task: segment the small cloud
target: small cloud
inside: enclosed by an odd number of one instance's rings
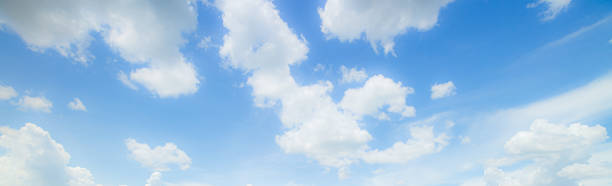
[[[200,48],[205,49],[207,49],[214,46],[212,43],[211,37],[209,36],[205,36],[207,37],[201,38],[203,39],[199,42],[197,46]]]
[[[313,70],[315,72],[324,71],[326,69],[325,65],[320,64],[316,64],[316,65]]]
[[[449,81],[449,82],[441,84],[436,84],[431,87],[431,93],[432,91],[431,98],[432,100],[438,99],[456,94],[455,90],[457,89],[452,81]]]
[[[342,65],[340,71],[341,69],[342,77],[341,82],[344,83],[362,82],[366,80],[368,76],[363,68],[359,70],[355,68],[348,69],[347,67],[343,66]]]
[[[72,110],[77,111],[87,111],[86,107],[84,105],[80,99],[78,98],[74,98],[73,101],[72,101],[68,103],[68,107]]]
[[[138,88],[129,78],[123,71],[120,71],[118,75],[118,79],[125,85],[131,89],[136,90],[138,90]]]
[[[6,100],[11,99],[18,96],[18,93],[10,86],[4,86],[0,85],[0,100]]]
[[[20,110],[25,111],[34,111],[47,112],[47,113],[51,112],[51,108],[53,107],[53,103],[44,97],[37,97],[23,96],[18,102],[13,104],[18,106]]]

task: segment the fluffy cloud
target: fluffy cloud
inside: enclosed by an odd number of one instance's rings
[[[18,93],[10,86],[4,86],[0,85],[0,100],[6,100],[11,99],[18,96]]]
[[[276,136],[276,143],[287,153],[298,153],[314,159],[324,166],[336,167],[341,178],[348,174],[348,165],[360,160],[365,152],[369,151],[367,143],[373,138],[368,132],[360,128],[359,119],[352,114],[345,113],[339,104],[335,103],[329,94],[333,88],[332,82],[324,81],[310,85],[301,85],[297,83],[291,74],[290,67],[306,59],[308,50],[305,39],[297,36],[280,17],[275,7],[269,0],[248,0],[226,1],[220,0],[214,5],[222,12],[223,25],[228,31],[223,40],[223,44],[220,48],[220,55],[228,66],[245,71],[249,76],[247,84],[252,87],[255,105],[259,107],[280,107],[279,116],[286,130],[283,134]],[[382,76],[375,76],[370,84],[351,92],[352,97],[364,96],[368,98],[367,103],[374,102],[375,109],[362,112],[350,106],[345,107],[364,114],[379,113],[379,104],[391,106],[388,111],[408,116],[414,111],[412,107],[405,106],[405,96],[413,90]],[[384,89],[377,92],[391,92],[373,95],[385,96],[382,101],[369,97],[369,91],[373,88],[377,88],[377,83],[382,83]]]
[[[46,113],[51,112],[51,108],[53,107],[53,103],[44,97],[37,97],[23,96],[23,97],[19,99],[19,100],[16,104],[20,110],[27,111],[33,111],[48,112]]]
[[[73,101],[69,102],[68,105],[69,108],[76,111],[85,111],[87,110],[83,103],[82,102],[79,98],[74,98]]]
[[[124,59],[131,63],[147,65],[130,73],[130,80],[141,84],[154,94],[160,97],[174,97],[193,93],[198,89],[199,79],[192,64],[185,61],[179,49],[184,42],[182,34],[194,30],[197,24],[196,1],[189,0],[179,1],[151,1],[141,0],[126,2],[118,0],[100,1],[81,1],[75,0],[45,1],[26,0],[17,2],[4,1],[0,2],[1,22],[20,36],[32,50],[41,52],[50,49],[79,62],[86,63],[94,57],[87,50],[92,39],[91,32],[97,32],[103,37],[105,42]],[[176,84],[168,84],[167,81],[174,81]]]
[[[546,21],[554,19],[558,14],[567,9],[568,5],[570,4],[572,0],[537,0],[537,2],[528,4],[527,6],[528,8],[532,8],[537,7],[542,5],[547,6],[547,7],[546,11],[542,12],[543,16],[544,16],[543,20]]]
[[[171,169],[169,168],[176,166],[183,170],[188,169],[191,163],[191,159],[187,155],[187,154],[180,149],[173,143],[167,143],[163,146],[157,146],[153,149],[147,144],[139,143],[133,139],[126,139],[125,143],[127,147],[130,152],[130,157],[137,161],[146,167],[158,171],[166,171]]]
[[[2,156],[0,156],[0,185],[65,185],[76,186],[95,185],[92,174],[86,168],[68,166],[70,155],[64,150],[63,146],[52,139],[48,132],[32,123],[28,123],[17,131],[7,127],[0,127],[0,147],[5,150]]]
[[[348,69],[348,68],[343,65],[342,65],[340,69],[342,76],[342,80],[341,78],[340,82],[347,83],[358,82],[362,82],[367,79],[368,75],[366,73],[364,69],[359,70],[355,68]]]
[[[589,159],[587,163],[576,163],[563,168],[563,169],[556,174],[562,177],[565,177],[576,180],[579,185],[584,186],[607,185],[612,185],[612,177],[609,176],[612,175],[612,150],[602,152],[594,153]]]
[[[490,160],[489,164],[484,173],[484,179],[488,184],[497,185],[561,185],[568,184],[568,179],[561,179],[562,177],[575,178],[583,178],[582,175],[589,174],[589,169],[582,165],[573,163],[579,162],[592,154],[595,148],[603,143],[608,137],[605,128],[599,125],[589,126],[576,123],[568,125],[552,124],[545,120],[536,120],[532,124],[529,130],[519,132],[506,142],[505,147],[510,156],[498,159]],[[518,166],[518,168],[510,171],[503,170],[502,166]],[[522,162],[531,162],[521,166],[517,164]],[[592,162],[602,162],[597,159]]]
[[[406,105],[405,97],[409,94],[413,93],[415,91],[410,87],[406,87],[402,86],[401,82],[395,82],[392,80],[381,75],[376,75],[366,81],[363,87],[354,89],[349,89],[345,91],[343,99],[341,100],[339,104],[341,108],[360,117],[364,115],[368,115],[376,117],[380,119],[389,119],[386,113],[380,111],[384,106],[388,106],[387,112],[395,113],[399,114],[403,117],[411,117],[415,115],[415,111],[414,107]]]
[[[454,0],[431,0],[427,1],[415,0],[382,0],[378,1],[370,0],[328,0],[323,8],[318,10],[322,22],[321,31],[330,38],[337,38],[342,41],[350,41],[361,38],[363,33],[376,52],[379,45],[384,49],[385,54],[391,53],[395,56],[394,49],[394,38],[412,28],[422,31],[428,30],[435,26],[437,22],[440,9]]]
[[[448,144],[448,138],[444,133],[434,137],[433,126],[424,126],[422,127],[412,127],[410,131],[412,138],[404,142],[397,142],[390,148],[382,151],[376,150],[367,152],[362,159],[369,163],[403,163],[421,156],[433,153],[438,152]]]
[[[431,99],[438,99],[456,94],[455,90],[457,89],[452,81],[448,81],[448,82],[440,84],[436,84],[431,87]]]

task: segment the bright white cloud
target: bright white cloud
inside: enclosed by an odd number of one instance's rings
[[[612,175],[612,150],[607,150],[607,151],[595,153],[590,157],[587,163],[576,163],[563,168],[563,169],[556,174],[560,176],[576,180],[577,180],[578,185],[585,186],[608,185],[612,185],[612,177],[609,175]]]
[[[342,80],[341,78],[340,82],[345,83],[362,82],[366,80],[368,76],[365,71],[364,69],[359,70],[355,68],[351,68],[349,69],[343,65],[342,65],[340,69],[342,76]]]
[[[0,1],[0,10],[2,23],[19,35],[29,46],[32,50],[41,52],[50,49],[79,62],[86,63],[94,57],[87,50],[92,39],[91,33],[97,32],[103,37],[105,42],[124,59],[130,63],[147,64],[143,67],[131,72],[129,78],[135,82],[142,84],[154,94],[160,97],[176,97],[181,95],[192,94],[197,90],[199,82],[197,74],[192,64],[185,61],[183,56],[179,49],[186,42],[181,34],[193,31],[197,25],[196,1],[189,0],[177,1],[151,1],[141,0],[126,2],[118,0],[99,1],[64,0],[57,2],[42,2],[34,0],[26,0],[17,2]],[[174,81],[176,84],[168,84],[167,81]]]
[[[86,107],[84,105],[80,99],[78,98],[74,98],[73,101],[72,101],[68,103],[68,107],[72,110],[79,111],[87,111]]]
[[[368,115],[382,119],[388,119],[387,113],[380,111],[384,106],[388,106],[387,112],[400,114],[403,117],[411,117],[415,115],[415,111],[414,107],[406,105],[405,96],[414,92],[413,88],[402,86],[401,82],[395,82],[392,80],[381,75],[375,75],[366,81],[363,87],[359,88],[346,90],[342,99],[339,104],[341,108],[360,117],[364,115]]]
[[[444,134],[440,134],[434,137],[433,126],[423,126],[421,127],[411,127],[410,131],[412,138],[404,142],[397,142],[391,147],[383,151],[375,150],[367,152],[362,159],[369,163],[404,163],[421,156],[437,152],[443,149],[448,143],[449,137]]]
[[[68,166],[70,155],[64,150],[63,146],[52,139],[48,132],[32,123],[28,123],[17,131],[7,127],[0,127],[0,148],[5,150],[0,159],[0,185],[62,185],[79,186],[94,185],[93,177],[89,170],[79,167],[74,167]]]
[[[573,0],[537,0],[537,2],[531,3],[527,5],[528,8],[532,8],[537,7],[541,5],[547,6],[547,7],[546,11],[542,12],[543,16],[544,16],[543,20],[546,21],[554,19],[558,14],[566,10],[568,6],[571,2]]]
[[[506,142],[505,148],[509,155],[503,158],[491,160],[484,172],[484,178],[488,184],[495,185],[562,185],[567,184],[565,179],[560,179],[559,176],[564,176],[572,178],[580,177],[573,177],[568,173],[575,173],[579,166],[570,165],[582,160],[592,154],[595,147],[600,146],[608,137],[605,128],[599,125],[589,126],[576,123],[568,125],[552,124],[545,120],[536,120],[532,124],[529,130],[516,133],[511,139]],[[515,165],[520,162],[532,162],[510,171],[506,171],[500,166],[510,166]]]
[[[182,170],[188,169],[191,163],[191,159],[187,155],[187,154],[180,149],[173,143],[167,143],[163,146],[157,146],[152,148],[147,144],[139,143],[133,139],[126,139],[125,143],[127,147],[130,152],[130,157],[142,164],[144,166],[152,169],[156,171],[166,171],[175,166],[180,168]]]
[[[14,104],[17,105],[20,110],[27,111],[31,111],[48,112],[46,113],[51,112],[51,108],[53,107],[53,103],[44,97],[34,97],[28,96],[26,95],[19,99],[20,100]]]
[[[379,45],[384,49],[385,54],[391,53],[395,55],[394,48],[394,38],[404,33],[410,29],[415,29],[421,31],[429,30],[437,24],[440,9],[454,0],[427,0],[429,1],[416,0],[327,0],[326,5],[318,10],[322,22],[321,31],[330,38],[337,38],[342,41],[351,41],[357,39],[361,39],[363,34],[368,41],[376,52]]]
[[[223,25],[228,31],[223,40],[224,42],[219,51],[220,55],[228,66],[243,70],[250,75],[246,83],[253,88],[254,103],[259,107],[280,107],[279,116],[286,130],[282,135],[276,136],[276,143],[287,153],[303,154],[318,161],[321,165],[338,168],[338,176],[342,178],[348,176],[348,165],[360,160],[362,155],[369,150],[367,143],[373,138],[368,132],[360,128],[359,119],[341,109],[339,104],[335,103],[329,94],[333,88],[332,82],[324,81],[310,85],[299,85],[291,74],[290,67],[306,59],[308,50],[305,39],[297,36],[280,17],[275,7],[269,0],[248,0],[226,1],[220,0],[214,5],[222,12]],[[378,92],[392,91],[383,95],[382,105],[390,105],[388,111],[408,116],[412,113],[411,107],[405,106],[405,96],[413,90],[382,76],[376,76],[364,91],[368,92],[378,82],[382,82],[385,89]],[[376,102],[375,107],[379,101],[373,99],[368,101]]]
[[[431,87],[431,99],[439,99],[445,97],[451,96],[456,94],[455,90],[457,89],[452,81],[448,81],[448,82],[440,84],[436,84]]]
[[[0,100],[6,100],[11,99],[18,96],[18,93],[10,86],[4,86],[0,85]]]

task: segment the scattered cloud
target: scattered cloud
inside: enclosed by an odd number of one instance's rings
[[[404,33],[412,28],[421,31],[425,31],[430,29],[437,25],[439,10],[454,0],[432,0],[428,1],[410,0],[385,0],[381,1],[367,0],[327,0],[323,8],[318,9],[319,15],[322,21],[321,26],[321,30],[329,38],[337,38],[342,41],[350,41],[360,39],[365,35],[364,39],[369,41],[373,49],[377,52],[379,46],[383,48],[385,54],[390,53],[395,56],[394,45],[395,45],[394,38]]]
[[[200,41],[197,46],[200,48],[205,49],[207,49],[214,46],[212,43],[212,40],[210,36],[205,36],[207,37],[203,37]]]
[[[171,167],[178,167],[182,170],[188,169],[191,163],[191,159],[187,155],[187,154],[180,149],[173,143],[167,143],[163,146],[156,146],[155,148],[151,148],[148,144],[139,143],[133,139],[125,139],[125,143],[130,153],[130,157],[142,164],[144,166],[152,169],[159,172],[164,171],[170,170]]]
[[[132,71],[129,75],[129,79],[136,83],[140,83],[152,93],[162,98],[193,94],[198,88],[198,75],[192,64],[186,61],[179,49],[185,42],[182,34],[195,30],[197,22],[196,1],[191,0],[163,2],[139,0],[126,3],[119,0],[99,1],[86,1],[70,0],[59,2],[41,2],[33,0],[26,0],[17,2],[0,2],[0,8],[2,24],[20,36],[32,51],[43,52],[47,50],[53,50],[80,63],[86,64],[94,58],[88,51],[89,44],[93,40],[92,33],[100,33],[107,45],[120,55],[126,61],[143,67]],[[170,85],[168,81],[176,82]]]
[[[534,8],[542,5],[547,6],[547,9],[541,14],[545,17],[542,18],[543,21],[548,21],[553,19],[560,13],[566,10],[568,6],[571,2],[573,0],[537,0],[537,2],[531,3],[526,6],[529,8]]]
[[[89,170],[84,168],[68,166],[70,158],[70,155],[65,151],[63,146],[52,139],[49,133],[31,122],[17,130],[6,127],[0,127],[0,148],[5,150],[0,157],[0,185],[60,185],[79,186],[96,185],[93,180],[93,176]]]
[[[314,68],[313,69],[314,72],[318,72],[326,70],[326,66],[322,64],[316,64]]]
[[[359,88],[351,89],[346,90],[342,99],[339,104],[343,110],[353,114],[360,119],[364,115],[369,115],[381,119],[389,119],[385,112],[380,111],[384,106],[388,106],[386,112],[399,114],[403,117],[411,117],[415,116],[415,108],[411,106],[406,105],[405,97],[414,92],[413,88],[402,86],[401,82],[395,82],[392,80],[381,75],[375,75],[366,81],[363,87]]]
[[[4,86],[0,85],[0,100],[8,100],[18,96],[18,93],[10,86]]]
[[[19,99],[20,100],[14,104],[17,105],[20,110],[25,111],[32,111],[47,112],[47,113],[51,112],[51,109],[53,106],[52,102],[47,99],[46,98],[41,96],[39,97],[34,97],[28,96],[26,95]]]
[[[425,126],[419,127],[415,126],[410,128],[410,131],[412,138],[404,142],[397,142],[391,147],[383,151],[375,150],[367,152],[362,159],[369,163],[404,163],[416,158],[441,151],[448,143],[449,137],[444,133],[434,136],[433,127],[431,126]]]
[[[129,78],[123,71],[121,71],[118,73],[118,77],[117,77],[124,85],[133,90],[138,90],[138,88]]]
[[[78,98],[74,98],[73,101],[72,101],[68,103],[68,107],[72,110],[79,111],[87,111],[86,107],[84,105],[80,99]]]
[[[340,82],[345,83],[352,83],[357,82],[357,83],[365,81],[368,77],[364,69],[359,70],[355,68],[348,69],[348,68],[343,65],[342,65],[340,69],[342,76],[342,80],[341,78]]]
[[[256,106],[265,108],[279,106],[279,116],[283,125],[286,129],[283,134],[276,136],[276,143],[287,153],[303,154],[308,157],[316,160],[324,166],[337,168],[339,178],[347,178],[349,171],[348,166],[360,160],[365,152],[370,150],[367,143],[373,138],[368,132],[360,127],[359,119],[342,110],[351,110],[360,114],[368,114],[379,111],[361,110],[345,101],[345,109],[340,108],[340,104],[335,103],[329,94],[333,87],[332,82],[324,81],[309,85],[301,85],[297,83],[291,74],[290,67],[306,59],[308,50],[305,39],[296,35],[280,17],[274,5],[269,0],[257,0],[227,1],[221,0],[216,2],[216,6],[222,13],[223,25],[229,31],[224,37],[224,42],[219,51],[220,55],[228,66],[248,72],[247,84],[252,87],[254,100]],[[405,105],[405,96],[413,90],[380,75],[372,78],[361,88],[345,92],[345,98],[364,96],[369,99],[363,103],[378,105],[389,105],[388,112],[400,113],[404,116],[414,115],[413,108]],[[380,99],[370,95],[372,88],[385,88],[377,91],[384,98]]]
[[[431,99],[433,99],[433,100],[442,98],[454,95],[456,94],[456,88],[453,82],[452,81],[448,81],[448,82],[440,84],[436,84],[431,87]]]

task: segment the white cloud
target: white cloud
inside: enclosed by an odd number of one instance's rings
[[[397,142],[391,147],[382,151],[376,150],[367,152],[362,159],[369,163],[404,163],[421,156],[441,151],[448,143],[449,137],[442,133],[434,137],[433,126],[423,126],[421,127],[411,127],[410,131],[412,138],[404,142]]]
[[[86,107],[84,105],[80,99],[78,98],[74,98],[73,101],[69,102],[68,105],[69,108],[76,111],[87,111]]]
[[[363,34],[368,41],[376,52],[379,45],[384,49],[385,54],[391,53],[395,55],[394,48],[394,38],[413,28],[420,31],[425,31],[430,29],[436,25],[440,9],[454,0],[431,0],[427,1],[415,0],[381,0],[377,1],[371,0],[328,0],[323,8],[318,10],[322,22],[321,31],[330,38],[337,38],[342,41],[351,41],[357,39],[361,39]]]
[[[118,74],[117,78],[125,85],[129,88],[133,90],[138,90],[138,88],[129,78],[123,71],[120,71]]]
[[[28,123],[17,131],[7,127],[0,127],[0,147],[5,150],[0,159],[0,185],[64,185],[77,186],[94,185],[93,177],[89,170],[79,167],[74,167],[68,166],[70,155],[64,150],[63,146],[52,139],[48,132],[32,123]]]
[[[342,109],[354,114],[359,118],[364,115],[368,115],[382,119],[388,119],[388,116],[384,112],[380,111],[384,106],[388,106],[387,112],[400,114],[403,117],[411,117],[415,115],[415,111],[414,107],[406,105],[405,96],[414,92],[413,88],[402,86],[401,82],[395,82],[392,80],[381,75],[375,75],[366,81],[363,87],[359,88],[346,90],[342,99],[339,104]]]
[[[582,160],[590,155],[597,146],[601,146],[608,137],[605,128],[599,125],[589,126],[576,123],[568,125],[556,124],[552,124],[545,120],[536,120],[532,124],[529,130],[516,133],[511,139],[506,142],[505,148],[509,155],[503,158],[490,160],[484,173],[484,178],[488,184],[497,185],[564,185],[568,184],[566,179],[560,179],[560,176],[566,176],[577,168],[570,165]],[[502,166],[519,166],[509,171],[503,170]],[[525,162],[522,166],[518,163]]]
[[[210,36],[205,36],[207,37],[202,38],[198,44],[199,49],[200,48],[207,49],[214,46],[212,43],[212,40]]]
[[[279,107],[279,116],[286,130],[283,134],[276,136],[276,143],[287,153],[303,154],[318,161],[321,165],[338,168],[338,174],[341,178],[348,175],[348,166],[361,159],[362,154],[368,150],[367,143],[373,138],[366,130],[361,129],[358,119],[342,110],[338,104],[334,102],[329,94],[333,87],[332,82],[324,81],[309,85],[299,85],[291,74],[290,67],[306,59],[308,50],[305,39],[297,36],[280,17],[275,7],[270,1],[262,0],[224,1],[216,1],[216,7],[222,12],[223,25],[228,31],[223,40],[224,42],[219,51],[220,55],[230,67],[243,70],[250,76],[247,81],[248,86],[252,86],[255,105],[259,107]],[[409,115],[410,111],[405,104],[404,98],[410,89],[381,76],[377,76],[374,81],[382,81],[393,93],[383,95],[391,97],[397,100],[384,100],[383,104],[391,105],[389,111]]]
[[[448,82],[440,84],[436,84],[431,87],[431,99],[439,99],[445,97],[451,96],[456,94],[456,88],[453,82],[452,81],[448,81]]]
[[[141,0],[126,2],[118,0],[98,1],[89,1],[67,0],[56,2],[41,2],[33,0],[24,0],[17,3],[4,1],[0,3],[0,8],[2,23],[19,35],[29,46],[32,50],[41,52],[51,48],[62,55],[85,64],[94,57],[87,50],[92,39],[91,33],[97,32],[103,37],[105,42],[124,59],[131,63],[147,65],[130,73],[130,79],[143,85],[154,94],[160,97],[174,97],[194,93],[199,84],[198,77],[192,64],[185,61],[183,56],[179,49],[186,42],[181,34],[193,31],[197,25],[196,1],[189,0],[179,1],[151,1]],[[166,84],[167,79],[174,80],[176,84]]]
[[[607,151],[595,153],[590,157],[587,163],[576,163],[563,168],[563,169],[556,174],[560,176],[576,180],[578,181],[578,185],[585,186],[608,185],[612,185],[612,177],[609,176],[612,175],[612,150],[607,150]]]
[[[147,144],[139,143],[133,139],[126,139],[125,143],[127,147],[130,152],[130,157],[137,161],[147,168],[150,168],[156,171],[166,171],[175,166],[180,168],[182,170],[188,169],[191,163],[191,159],[187,155],[187,154],[180,149],[173,143],[167,143],[163,146],[157,146],[153,149]]]
[[[364,69],[359,70],[355,68],[348,69],[348,68],[343,65],[342,65],[340,69],[341,70],[342,78],[340,81],[340,82],[345,83],[362,82],[366,80],[368,76],[365,71]]]
[[[18,93],[10,86],[4,86],[0,85],[0,100],[6,100],[11,99],[18,96]]]
[[[146,182],[145,186],[162,186],[163,184],[161,180],[161,172],[156,171],[151,174],[151,175],[147,180],[147,184]]]
[[[563,11],[565,11],[572,0],[537,0],[537,2],[528,4],[527,7],[529,8],[533,8],[539,6],[543,4],[547,7],[546,11],[542,12],[543,16],[544,16],[543,20],[546,21],[554,19],[557,15]]]
[[[53,103],[44,97],[31,97],[26,95],[21,98],[20,99],[16,104],[20,110],[27,111],[33,111],[48,112],[46,113],[51,112],[51,108],[53,107]]]

